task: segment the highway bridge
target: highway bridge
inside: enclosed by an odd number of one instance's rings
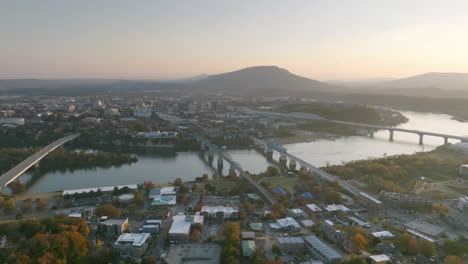
[[[302,113],[298,112],[288,113],[282,113],[267,111],[260,111],[256,110],[244,109],[244,111],[249,113],[263,115],[269,117],[287,118],[291,118],[303,120],[326,120],[338,124],[343,125],[360,127],[364,128],[368,130],[371,137],[373,137],[374,131],[381,130],[385,130],[389,131],[389,140],[393,141],[395,131],[399,132],[410,133],[419,135],[419,144],[422,145],[424,136],[431,136],[440,137],[444,139],[444,144],[448,144],[448,139],[452,139],[459,140],[463,142],[468,142],[468,138],[466,137],[454,135],[439,133],[417,130],[408,129],[393,127],[377,125],[349,122],[334,120],[326,119],[310,113]]]
[[[227,153],[204,137],[200,135],[196,134],[195,137],[202,145],[202,149],[208,148],[209,154],[212,159],[214,153],[215,154],[218,155],[218,168],[221,167],[222,169],[223,160],[229,163],[230,167],[229,172],[232,173],[238,172],[240,176],[244,178],[256,188],[267,200],[271,205],[277,202],[270,192],[267,190],[248,174],[242,169],[241,165],[232,159],[228,153]]]
[[[64,137],[53,142],[32,155],[2,175],[0,177],[0,189],[2,189],[20,176],[30,168],[40,161],[40,160],[53,151],[57,148],[79,136],[79,134],[74,134]]]
[[[298,157],[288,153],[286,148],[280,144],[272,141],[266,140],[262,140],[257,138],[253,138],[255,145],[261,149],[266,149],[266,154],[268,158],[268,152],[274,150],[280,153],[280,164],[287,167],[287,158],[290,162],[289,167],[291,170],[295,170],[297,164],[299,164],[300,168],[308,170],[321,179],[331,182],[338,182],[340,187],[364,201],[368,204],[376,206],[379,206],[383,203],[371,195],[364,192],[342,180],[338,176],[332,175],[322,170],[303,160]]]

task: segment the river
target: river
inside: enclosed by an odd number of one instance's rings
[[[216,172],[198,152],[179,152],[175,153],[156,154],[148,153],[134,153],[138,158],[138,163],[109,168],[98,168],[89,170],[57,171],[47,173],[38,179],[27,191],[32,193],[69,189],[97,187],[141,183],[149,180],[155,183],[163,183],[172,182],[178,177],[184,180],[191,180],[205,173],[211,175]],[[410,154],[421,151],[429,151],[442,144],[444,139],[430,136],[424,136],[424,145],[418,145],[419,135],[395,132],[393,143],[388,140],[388,131],[380,131],[374,134],[374,139],[362,136],[354,136],[344,137],[333,140],[320,140],[308,142],[289,144],[285,145],[289,152],[316,166],[324,166],[328,164],[339,164],[343,162],[387,155],[404,154]],[[442,114],[409,112],[401,111],[410,121],[397,127],[462,136],[468,135],[468,124],[452,120],[450,116]],[[233,159],[242,165],[243,169],[255,173],[265,170],[270,163],[260,154],[252,149],[227,150]],[[227,173],[228,165],[224,163],[223,175]],[[21,179],[31,178],[31,174],[24,174]],[[278,159],[277,152],[273,157]],[[213,164],[216,165],[216,156]]]

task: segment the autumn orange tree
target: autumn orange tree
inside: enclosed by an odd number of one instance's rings
[[[463,264],[465,263],[461,257],[453,255],[449,255],[444,258],[444,264]]]
[[[351,251],[355,253],[365,250],[368,243],[368,242],[367,238],[362,235],[359,232],[351,237],[350,238]]]
[[[120,209],[119,209],[113,205],[102,205],[98,207],[97,207],[95,212],[97,216],[100,216],[118,217],[122,214],[121,213]]]

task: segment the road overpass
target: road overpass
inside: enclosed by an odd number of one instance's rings
[[[289,168],[295,170],[297,164],[299,164],[300,168],[308,170],[321,179],[331,182],[338,182],[340,187],[364,201],[368,204],[375,206],[379,206],[383,203],[371,195],[367,193],[362,191],[355,187],[340,179],[338,176],[332,175],[322,170],[303,160],[298,157],[288,153],[286,148],[280,144],[276,142],[267,140],[262,140],[257,138],[253,138],[254,142],[256,146],[260,146],[261,149],[266,149],[268,157],[268,151],[274,150],[280,152],[280,164],[287,167],[287,158],[290,161]]]
[[[389,131],[389,140],[393,141],[395,131],[398,132],[410,133],[419,135],[419,144],[422,145],[424,136],[429,136],[440,137],[444,139],[444,144],[448,144],[448,139],[452,139],[459,140],[463,142],[468,142],[468,138],[466,137],[454,135],[440,133],[425,131],[401,128],[385,126],[369,124],[350,122],[334,120],[326,119],[311,113],[294,112],[290,113],[283,113],[267,111],[252,110],[248,109],[243,110],[249,113],[263,115],[268,117],[287,118],[285,117],[303,120],[324,120],[332,122],[338,124],[343,125],[360,127],[364,128],[368,130],[371,137],[373,137],[374,131],[379,130],[385,130]]]
[[[0,189],[2,189],[21,175],[47,155],[53,151],[57,148],[79,136],[79,134],[74,134],[67,136],[53,142],[32,155],[5,173],[0,177]]]
[[[229,172],[232,173],[238,172],[240,177],[244,178],[256,188],[267,200],[271,205],[277,202],[275,198],[271,194],[268,190],[267,190],[248,174],[243,170],[240,164],[236,162],[231,158],[229,154],[224,151],[204,137],[200,135],[195,135],[195,137],[202,145],[202,149],[207,148],[210,153],[212,159],[214,153],[218,155],[218,169],[221,164],[222,169],[223,160],[229,163],[230,167]]]

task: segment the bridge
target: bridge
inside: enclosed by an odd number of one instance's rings
[[[241,165],[233,160],[228,153],[227,153],[204,137],[197,134],[193,136],[202,144],[202,149],[208,148],[209,152],[209,159],[213,159],[213,154],[218,154],[218,168],[222,168],[223,164],[223,160],[230,164],[229,174],[233,174],[237,171],[240,176],[244,178],[256,188],[267,200],[271,205],[277,202],[275,198],[271,194],[268,190],[267,190],[248,174],[242,169]]]
[[[2,189],[10,183],[16,179],[46,156],[57,148],[79,136],[79,134],[73,134],[68,136],[67,136],[57,140],[48,145],[32,155],[5,173],[0,177],[0,189]]]
[[[244,111],[250,113],[262,115],[270,117],[285,118],[291,118],[305,120],[324,120],[343,125],[360,127],[365,128],[369,131],[369,134],[372,138],[375,130],[385,130],[389,131],[389,140],[393,141],[395,131],[399,132],[410,133],[419,135],[419,144],[422,145],[424,136],[429,136],[440,137],[444,139],[444,144],[448,144],[448,139],[452,139],[459,140],[463,142],[468,142],[468,138],[454,135],[439,133],[417,130],[408,129],[393,127],[360,123],[342,121],[326,119],[310,113],[295,112],[291,113],[283,113],[266,111],[252,110],[245,108],[244,107]]]
[[[374,130],[389,130],[389,140],[393,142],[393,135],[394,131],[402,132],[411,133],[419,135],[419,144],[422,145],[423,143],[423,135],[431,136],[440,137],[444,139],[444,144],[448,144],[448,139],[452,139],[459,140],[463,142],[468,141],[468,138],[460,136],[446,134],[430,132],[417,130],[407,129],[392,127],[383,126],[367,124],[358,123],[332,120],[328,120],[337,124],[362,127],[366,128],[370,130],[370,136],[373,137]]]
[[[321,179],[331,182],[338,182],[339,186],[345,190],[359,198],[369,204],[376,206],[380,206],[382,202],[371,195],[362,191],[355,187],[340,179],[338,176],[332,175],[293,155],[287,152],[286,148],[280,144],[272,141],[266,140],[262,140],[257,138],[253,138],[254,144],[261,149],[266,149],[265,155],[270,158],[269,154],[274,150],[280,152],[280,157],[279,161],[280,165],[287,167],[287,159],[290,159],[289,168],[291,170],[295,170],[298,163],[300,166],[301,170],[307,170],[313,173]]]

